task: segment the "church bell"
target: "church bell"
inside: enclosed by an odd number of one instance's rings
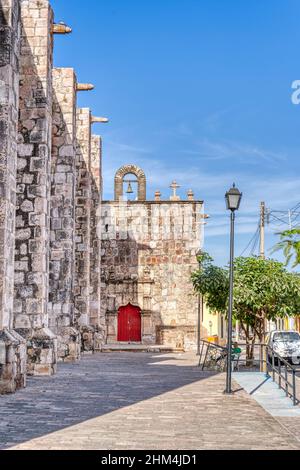
[[[128,184],[127,194],[133,194],[134,192],[132,188],[130,181]]]

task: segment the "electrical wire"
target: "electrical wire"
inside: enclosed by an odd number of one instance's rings
[[[260,237],[259,228],[258,226],[258,231],[257,231],[255,239],[254,239],[252,247],[250,252],[250,256],[255,256],[256,254],[256,250],[258,246],[259,239]]]
[[[294,208],[289,211],[284,211],[267,209],[268,220],[267,224],[272,232],[278,234],[279,227],[281,227],[284,225],[289,225],[291,220],[292,225],[298,220],[300,216],[300,212],[297,212],[300,207],[300,201]],[[240,256],[244,256],[248,251],[250,249],[249,253],[251,257],[256,255],[260,236],[260,221],[259,219],[257,228],[254,234],[251,238],[244,250],[242,252]],[[289,212],[292,218],[287,217]]]
[[[296,211],[300,208],[300,203],[298,203],[295,207],[291,209],[291,211],[292,213]]]
[[[272,216],[274,220],[275,219],[281,223],[279,224],[280,226],[288,223],[287,221],[276,216],[274,214],[275,211],[271,211],[270,214],[271,218]],[[278,223],[277,224],[278,226]]]
[[[240,256],[243,256],[254,242],[255,240],[259,235],[259,228],[260,230],[259,221],[258,223],[257,229],[256,231],[250,240],[246,247],[243,251]]]
[[[292,227],[293,229],[293,224],[299,219],[300,213],[300,212],[296,212],[296,208],[297,210],[299,206],[300,208],[300,202],[291,212],[290,210],[287,216],[286,213],[287,212],[270,210],[269,213],[269,221],[268,223],[269,225],[273,223],[276,227],[281,227],[284,225],[288,225]],[[280,215],[275,215],[275,213],[278,214],[282,214],[286,217],[282,218],[278,216]]]

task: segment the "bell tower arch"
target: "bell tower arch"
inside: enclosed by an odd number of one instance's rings
[[[115,201],[119,201],[123,197],[124,191],[124,179],[126,175],[131,174],[135,175],[137,179],[138,189],[137,193],[137,197],[138,201],[146,201],[146,178],[145,174],[143,170],[137,166],[132,164],[130,164],[122,167],[118,170],[115,176]]]

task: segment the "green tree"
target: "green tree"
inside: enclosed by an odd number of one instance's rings
[[[284,255],[286,259],[286,265],[290,264],[291,261],[293,261],[292,267],[294,268],[300,264],[300,228],[293,228],[295,229],[285,231],[280,233],[280,242],[276,244],[272,251],[273,253],[277,251],[282,250]]]
[[[192,274],[192,279],[195,291],[196,291],[204,296],[206,304],[213,313],[220,313],[224,314],[227,310],[229,289],[229,278],[228,269],[219,267],[213,264],[213,260],[208,253],[204,252],[198,258],[199,266],[199,270]]]
[[[254,257],[240,257],[235,259],[234,266],[234,279],[233,312],[234,320],[238,320],[245,334],[247,345],[247,358],[252,360],[256,338],[263,343],[265,331],[265,320],[274,321],[279,318],[298,315],[300,308],[300,275],[288,272],[283,263],[270,259],[266,260]],[[211,310],[227,316],[229,289],[229,268],[221,268],[213,265],[212,260],[206,253],[199,260],[201,265],[199,270],[192,274],[192,279],[195,290],[203,295],[207,304]]]

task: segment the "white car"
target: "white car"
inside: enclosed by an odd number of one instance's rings
[[[300,333],[291,330],[289,331],[276,330],[269,333],[267,340],[267,343],[274,351],[276,353],[284,359],[294,365],[300,365]],[[272,362],[272,357],[269,349],[268,353],[269,361]],[[277,359],[275,362],[278,363]]]

